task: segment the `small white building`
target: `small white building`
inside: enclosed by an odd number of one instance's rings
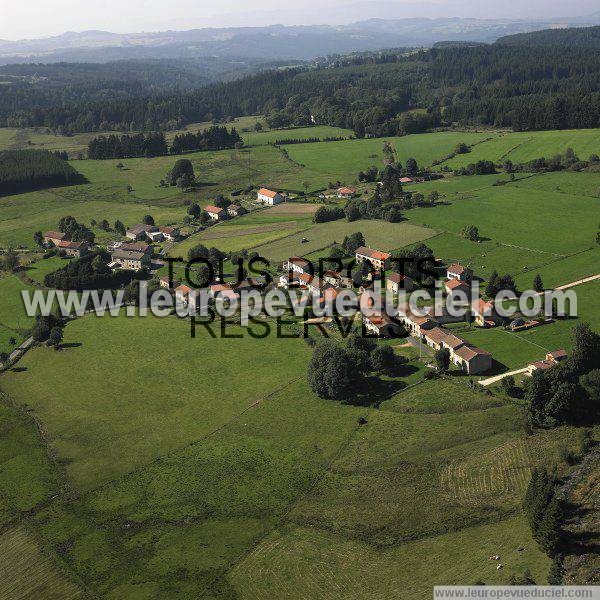
[[[268,205],[275,205],[284,202],[285,198],[282,194],[265,188],[261,188],[257,193],[257,200],[262,203]]]

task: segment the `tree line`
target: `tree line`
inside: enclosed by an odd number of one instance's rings
[[[185,152],[196,151],[229,149],[243,143],[242,139],[234,128],[230,131],[224,126],[213,126],[206,130],[195,133],[189,132],[181,134],[175,136],[169,147],[164,134],[160,132],[142,133],[127,135],[113,135],[95,137],[88,143],[88,159],[116,159],[138,157],[152,157],[170,154],[177,155]]]

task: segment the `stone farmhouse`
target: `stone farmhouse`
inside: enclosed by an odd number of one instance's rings
[[[59,242],[67,240],[67,234],[60,232],[52,231],[48,231],[43,234],[43,239],[46,244],[50,244],[58,247]]]
[[[154,233],[159,231],[159,227],[143,224],[139,224],[131,227],[126,230],[126,237],[135,241],[143,239],[150,233]]]
[[[87,243],[81,242],[74,242],[65,240],[61,240],[55,245],[58,249],[66,254],[66,256],[79,258],[84,255],[88,252],[88,247]]]

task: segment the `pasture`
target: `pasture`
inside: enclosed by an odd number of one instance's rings
[[[544,432],[523,440],[518,409],[450,382],[442,395],[432,381],[391,396],[378,410],[316,399],[307,387],[305,371],[310,349],[300,340],[211,339],[207,334],[190,340],[185,323],[173,320],[86,317],[68,324],[63,352],[37,348],[21,362],[26,371],[3,374],[0,384],[16,404],[26,404],[48,433],[50,447],[69,495],[35,509],[27,521],[47,549],[60,550],[69,578],[108,598],[164,596],[175,593],[191,597],[236,593],[241,598],[302,597],[303,589],[294,578],[311,571],[318,573],[314,598],[339,597],[339,564],[356,565],[349,572],[360,581],[347,598],[355,597],[358,589],[383,598],[410,582],[416,599],[429,593],[433,566],[441,582],[458,583],[467,575],[500,584],[529,567],[539,582],[544,582],[549,560],[539,552],[517,510],[530,467],[552,456],[574,436],[567,430]],[[507,565],[501,574],[486,558],[496,551]],[[240,378],[227,377],[233,363]],[[368,576],[368,572],[390,573],[389,577]],[[358,416],[365,416],[367,425],[358,426]],[[464,496],[473,485],[477,496]]]
[[[458,233],[466,226],[472,224],[478,226],[480,237],[505,244],[558,257],[575,253],[593,247],[598,223],[597,218],[600,201],[580,196],[542,190],[516,188],[510,184],[500,187],[492,187],[449,198],[447,204],[429,208],[415,208],[406,214],[410,221],[441,230]]]
[[[586,129],[584,130],[569,130],[505,133],[491,137],[491,139],[475,146],[470,153],[459,155],[443,163],[453,169],[459,168],[480,160],[491,160],[495,162],[510,160],[514,163],[522,163],[541,157],[550,158],[557,154],[563,153],[570,146],[581,159],[587,160],[592,153],[600,154],[600,130]]]
[[[284,147],[293,161],[304,166],[310,171],[326,176],[329,181],[339,180],[348,183],[356,179],[358,172],[373,165],[382,168],[384,164],[384,157],[382,149],[385,139],[358,139],[324,144],[297,144]],[[395,147],[398,160],[404,164],[407,158],[415,158],[420,166],[424,167],[452,152],[456,145],[461,142],[471,144],[479,142],[493,135],[488,133],[456,132],[442,132],[426,134],[415,134],[397,138],[386,138]]]
[[[345,236],[358,232],[363,232],[367,245],[382,250],[391,250],[430,238],[436,231],[406,222],[394,223],[371,220],[362,220],[351,222],[344,220],[339,220],[331,222],[316,224],[311,227],[269,243],[258,246],[252,249],[271,261],[280,262],[291,256],[307,256],[330,246],[335,242],[342,243]]]
[[[79,598],[82,593],[111,599],[163,597],[265,599],[391,597],[430,598],[432,583],[504,583],[530,569],[537,583],[545,583],[550,560],[538,550],[519,507],[532,467],[559,463],[561,452],[575,448],[577,436],[570,427],[524,435],[520,407],[467,387],[463,377],[420,383],[426,368],[415,349],[387,341],[410,361],[397,376],[369,382],[363,407],[315,398],[305,380],[311,348],[300,339],[255,339],[237,325],[226,331],[242,338],[213,338],[201,326],[192,340],[187,320],[88,316],[68,323],[61,352],[41,346],[28,353],[15,369],[0,375],[0,506],[1,597]],[[443,203],[434,208],[406,210],[402,223],[371,221],[312,223],[317,204],[285,203],[212,227],[173,247],[172,254],[183,255],[198,242],[225,250],[251,248],[277,263],[295,254],[314,257],[349,234],[361,230],[370,246],[387,251],[424,241],[440,259],[469,263],[483,280],[494,269],[512,274],[524,289],[539,271],[548,287],[564,283],[597,270],[599,250],[593,244],[598,221],[597,174],[527,175],[501,187],[492,185],[507,176],[455,177],[409,187],[416,192],[441,191]],[[291,159],[272,146],[253,144],[250,149],[188,154],[203,185],[189,195],[157,185],[176,157],[124,160],[125,170],[116,169],[116,161],[75,161],[91,182],[87,185],[0,198],[0,245],[32,243],[33,231],[55,228],[60,217],[71,214],[88,225],[91,219],[133,223],[150,213],[161,224],[183,221],[186,200],[202,202],[249,185],[316,190],[339,178],[350,184],[362,168],[383,164],[380,139],[287,146]],[[599,281],[577,287],[580,316],[518,334],[454,326],[459,335],[488,350],[506,368],[520,367],[559,347],[569,348],[572,326],[583,320],[600,330]],[[511,135],[451,132],[394,139],[401,162],[412,155],[423,165],[445,155],[459,142],[475,143],[472,154]],[[29,287],[13,274],[0,280],[0,350],[33,323],[22,312],[20,290]],[[24,275],[37,283],[65,261],[55,258],[28,265]],[[484,239],[478,244],[459,237],[461,228],[475,223]],[[262,140],[290,135],[280,131],[261,133]],[[500,554],[505,568],[497,572],[491,554]],[[584,132],[581,147],[596,143]],[[96,230],[101,242],[112,236]]]
[[[278,388],[285,388],[290,380],[304,377],[304,363],[309,351],[308,346],[297,340],[269,338],[269,344],[261,344],[246,334],[243,339],[213,339],[201,328],[196,339],[191,339],[188,321],[147,318],[142,321],[135,318],[103,318],[90,316],[71,323],[66,330],[65,344],[71,346],[60,352],[44,348],[28,353],[19,365],[27,368],[21,372],[9,372],[2,381],[2,388],[12,396],[26,401],[52,433],[54,450],[68,463],[67,472],[75,487],[85,489],[114,478],[169,451],[203,437]],[[239,373],[246,374],[233,394],[225,394],[233,363]],[[60,399],[64,397],[71,398],[68,410]],[[73,368],[85,360],[86,369]],[[159,389],[154,385],[157,381],[165,382]],[[61,376],[65,372],[71,373],[68,379]],[[111,385],[105,385],[110,372]],[[255,356],[260,351],[260,362]]]
[[[76,189],[53,189],[0,198],[0,247],[19,246],[34,247],[33,236],[35,231],[55,230],[61,217],[70,215],[89,226],[92,219],[99,221],[107,219],[112,226],[117,218],[127,225],[139,223],[145,214],[153,215],[157,223],[166,224],[181,221],[186,214],[183,205],[177,208],[160,206],[152,204],[122,201],[118,198],[105,200],[95,199],[93,191],[84,185]],[[94,228],[98,242],[105,242],[114,238],[115,234]]]

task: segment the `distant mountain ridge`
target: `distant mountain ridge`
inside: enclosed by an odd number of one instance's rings
[[[187,31],[166,31],[120,34],[95,30],[79,32],[69,32],[50,38],[15,41],[0,41],[0,63],[35,62],[107,62],[126,59],[192,59],[202,57],[242,57],[255,60],[308,60],[327,55],[376,50],[394,47],[410,47],[431,46],[440,41],[493,42],[502,37],[539,30],[574,25],[600,25],[600,12],[588,17],[575,17],[571,19],[527,20],[444,18],[371,19],[347,25],[326,25],[243,27],[192,29]]]

